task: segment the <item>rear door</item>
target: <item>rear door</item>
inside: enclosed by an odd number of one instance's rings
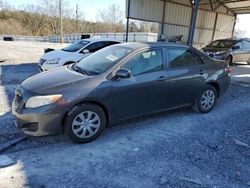
[[[168,97],[168,103],[170,107],[173,107],[193,103],[198,91],[202,85],[204,85],[207,74],[205,70],[205,66],[200,56],[193,50],[187,47],[167,47],[166,52],[168,59],[168,72],[169,76],[168,81],[169,88]]]
[[[157,49],[149,49],[138,53],[133,56],[117,69],[122,68],[129,69],[131,72],[131,77],[122,79],[114,80],[112,84],[112,94],[111,99],[117,120],[149,113],[161,110],[166,108],[165,103],[167,96],[168,85],[167,84],[167,71],[165,71],[163,50],[160,48]]]

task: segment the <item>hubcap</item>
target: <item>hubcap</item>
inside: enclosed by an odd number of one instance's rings
[[[215,93],[211,90],[206,90],[203,94],[201,98],[201,107],[206,110],[210,109],[214,105],[215,99]]]
[[[92,136],[99,130],[100,126],[100,119],[98,115],[95,112],[91,111],[85,111],[80,113],[74,118],[74,119],[72,123],[72,130],[74,134],[80,138],[87,138]]]

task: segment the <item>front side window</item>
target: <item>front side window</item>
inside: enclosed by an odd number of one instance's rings
[[[134,56],[123,65],[122,64],[121,68],[125,68],[131,71],[131,75],[135,76],[147,73],[154,72],[158,71],[163,70],[163,57],[162,50],[158,49],[156,50],[149,50],[144,52],[138,53],[138,54]]]
[[[88,44],[88,42],[86,41],[78,41],[62,49],[63,51],[72,52],[76,52]]]
[[[200,56],[193,51],[187,48],[173,47],[167,49],[167,53],[170,67],[172,68],[176,68],[181,67],[190,66],[202,64],[202,60],[201,60]]]

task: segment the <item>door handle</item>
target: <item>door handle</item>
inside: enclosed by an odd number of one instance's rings
[[[167,77],[161,76],[156,80],[161,81],[167,80]]]

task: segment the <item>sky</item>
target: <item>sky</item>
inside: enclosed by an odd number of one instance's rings
[[[62,1],[67,1],[70,6],[75,10],[76,8],[76,4],[78,4],[79,8],[80,11],[84,13],[85,17],[85,20],[94,21],[95,21],[96,17],[96,15],[99,9],[105,9],[109,7],[110,5],[115,4],[119,5],[123,11],[124,11],[125,8],[125,0],[64,0]],[[29,4],[36,4],[41,3],[44,1],[42,0],[24,0],[26,1],[18,0],[2,0],[7,3],[18,8],[22,5]],[[124,12],[124,16],[125,16],[125,12]]]
[[[236,27],[234,28],[239,29],[245,31],[246,31],[246,36],[243,37],[247,37],[250,38],[250,14],[245,14],[247,15],[238,15],[237,18]]]
[[[75,10],[76,4],[80,5],[79,6],[80,11],[84,13],[85,17],[84,16],[85,20],[94,21],[96,20],[96,15],[98,11],[99,10],[108,8],[108,6],[114,4],[118,4],[124,12],[125,6],[125,0],[64,0],[62,1],[67,1],[71,7]],[[250,39],[250,27],[249,22],[250,18],[250,14],[247,15],[239,15],[237,21],[236,25],[236,29],[240,29],[241,30],[246,31],[246,36],[243,37],[249,37]],[[11,5],[16,7],[17,8],[21,6],[21,5],[30,4],[36,4],[41,3],[44,1],[42,0],[24,0],[26,1],[18,0],[1,0]],[[125,11],[124,13],[124,19],[125,17]]]

